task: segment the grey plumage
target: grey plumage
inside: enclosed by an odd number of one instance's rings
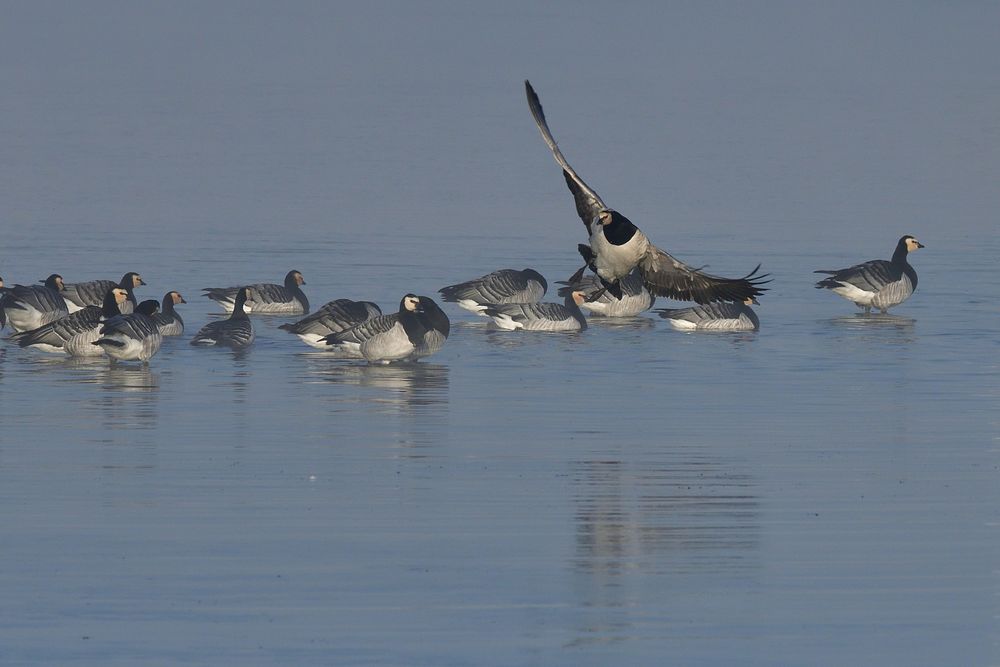
[[[245,286],[250,292],[244,308],[248,313],[269,314],[306,314],[309,310],[309,301],[300,287],[306,284],[300,272],[296,270],[287,272],[283,285],[268,283],[258,283]],[[228,312],[232,312],[239,287],[227,287],[225,288],[203,288],[205,296],[220,304]]]
[[[543,276],[534,269],[527,268],[522,270],[502,269],[465,282],[447,286],[438,290],[444,301],[456,303],[465,309],[482,315],[484,307],[489,304],[516,303],[532,303],[540,301],[547,289],[547,282]]]
[[[251,322],[245,311],[244,307],[249,295],[248,288],[237,288],[232,314],[226,319],[205,324],[195,335],[189,343],[198,346],[226,346],[234,348],[243,348],[252,344],[255,339],[255,333]]]
[[[178,336],[183,334],[184,328],[184,323],[182,317],[175,309],[175,305],[186,302],[180,293],[176,291],[171,291],[166,293],[161,301],[161,310],[152,316],[154,321],[157,325],[162,336]]]
[[[135,360],[147,362],[154,356],[161,346],[162,338],[157,325],[152,316],[157,312],[159,305],[156,300],[146,300],[137,305],[134,313],[118,315],[105,320],[100,330],[100,338],[92,344],[101,347],[110,358],[120,360]]]
[[[103,320],[112,318],[121,314],[119,304],[127,299],[125,291],[113,286],[106,294],[101,307],[95,306],[87,306],[38,328],[11,336],[11,340],[23,348],[31,348],[52,353],[62,353],[74,356],[100,356],[104,354],[103,348],[92,344],[99,339]]]
[[[655,302],[655,298],[645,286],[641,275],[638,271],[634,271],[619,281],[622,294],[621,298],[616,298],[605,289],[600,278],[595,275],[583,276],[581,270],[568,281],[559,281],[558,295],[565,297],[565,304],[569,305],[573,291],[583,291],[586,298],[579,308],[593,315],[612,318],[633,317],[651,308]]]
[[[62,277],[57,274],[52,274],[45,280],[43,285],[15,285],[11,288],[4,288],[2,297],[0,297],[0,306],[4,311],[7,322],[16,333],[32,330],[56,320],[68,314],[67,306],[60,293],[64,285]]]
[[[555,303],[508,304],[496,304],[488,306],[484,312],[499,328],[509,330],[521,329],[529,331],[546,331],[551,332],[580,331],[587,328],[586,319],[579,307],[585,298],[582,291],[574,291],[572,295],[572,299],[567,305]]]
[[[338,299],[325,304],[315,312],[295,322],[282,324],[279,328],[296,335],[304,342],[314,347],[325,349],[329,348],[323,338],[333,333],[341,332],[382,314],[380,309],[376,304],[366,301],[355,301],[348,299]]]
[[[563,156],[548,127],[540,101],[529,82],[524,81],[530,111],[543,138],[563,172],[564,178],[574,198],[577,211],[590,236],[590,244],[577,246],[586,265],[601,278],[603,286],[616,297],[621,297],[620,281],[635,269],[639,271],[647,288],[652,294],[703,303],[722,301],[739,301],[764,293],[767,274],[758,274],[759,266],[745,276],[733,279],[707,274],[678,260],[651,243],[644,233],[622,214],[607,207],[596,192],[583,181]]]
[[[660,317],[666,319],[674,328],[680,330],[739,331],[758,330],[760,325],[758,316],[748,304],[724,303],[713,303],[678,309],[656,309]]]
[[[138,273],[128,272],[117,282],[109,280],[98,280],[76,283],[67,283],[61,294],[66,301],[69,312],[73,312],[87,306],[100,306],[109,290],[115,287],[119,287],[127,291],[127,301],[120,306],[122,314],[132,313],[137,302],[134,293],[134,288],[146,284]]]
[[[911,235],[904,235],[897,243],[891,260],[872,260],[843,269],[835,270],[817,270],[816,273],[829,274],[830,277],[818,281],[815,286],[819,289],[827,289],[853,302],[867,313],[874,307],[885,313],[890,308],[903,302],[915,291],[917,284],[917,274],[907,260],[908,253],[925,246]]]
[[[396,361],[412,361],[436,352],[442,346],[450,331],[450,324],[447,317],[430,297],[407,294],[402,299],[397,313],[375,317],[344,331],[326,336],[324,340],[334,353],[345,358],[362,358],[372,363],[388,363]]]

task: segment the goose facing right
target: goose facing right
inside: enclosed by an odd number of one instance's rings
[[[127,295],[125,290],[114,286],[106,294],[101,307],[87,306],[38,328],[11,336],[11,340],[23,348],[30,348],[52,353],[63,353],[73,356],[104,356],[104,349],[92,344],[99,338],[102,321],[120,315],[120,305],[126,301]]]
[[[633,317],[651,308],[655,302],[656,297],[645,287],[640,272],[634,271],[620,281],[622,295],[620,299],[615,297],[604,289],[599,277],[594,275],[582,276],[582,270],[573,275],[569,281],[560,281],[559,295],[565,297],[568,306],[573,291],[583,291],[586,299],[579,307],[595,316],[610,318],[622,318]]]
[[[436,352],[443,344],[450,331],[450,324],[447,317],[432,299],[407,293],[401,300],[398,312],[369,319],[348,330],[326,336],[324,340],[338,356],[346,358],[362,358],[373,364],[386,364],[398,361],[413,361]]]
[[[547,289],[547,280],[538,272],[530,267],[519,271],[514,269],[501,269],[468,281],[444,287],[438,290],[444,301],[457,303],[461,307],[482,316],[486,306],[492,304],[521,303],[535,303],[541,300]]]
[[[137,272],[127,272],[117,283],[111,280],[99,280],[77,283],[67,283],[61,294],[65,300],[70,314],[87,306],[99,306],[103,303],[105,296],[110,289],[118,287],[127,291],[127,301],[121,305],[120,309],[123,314],[132,313],[137,302],[133,290],[138,287],[146,284]]]
[[[564,332],[581,331],[587,329],[587,321],[580,308],[586,297],[583,291],[578,290],[571,293],[567,305],[556,303],[496,304],[487,307],[484,314],[492,319],[496,326],[505,330],[521,329],[527,331]]]
[[[760,326],[759,318],[749,305],[758,303],[755,299],[749,298],[742,304],[728,303],[705,304],[687,308],[675,309],[656,309],[660,317],[667,320],[674,329],[685,331],[701,330],[706,331],[747,331],[758,330]]]
[[[380,308],[374,303],[366,301],[355,301],[348,299],[338,299],[325,304],[315,312],[295,322],[280,325],[279,328],[294,334],[307,344],[320,349],[330,349],[324,339],[328,335],[344,331],[370,319],[382,315]]]
[[[136,306],[134,312],[115,316],[106,320],[100,330],[100,338],[91,344],[101,347],[108,356],[115,360],[124,360],[148,362],[159,350],[162,342],[162,336],[153,317],[160,307],[156,300],[145,300]]]
[[[854,303],[866,313],[870,313],[873,306],[885,314],[890,308],[903,302],[915,291],[917,284],[917,274],[907,260],[908,253],[924,247],[916,238],[910,235],[904,235],[898,241],[891,260],[872,260],[846,268],[837,270],[818,270],[814,272],[830,275],[816,283],[816,289],[827,289]]]
[[[245,312],[261,314],[283,314],[296,315],[309,313],[309,301],[300,286],[306,284],[301,273],[295,269],[286,274],[283,285],[268,283],[261,283],[245,285],[250,292],[245,304]],[[220,304],[228,313],[233,311],[238,291],[245,287],[228,287],[224,288],[203,288],[205,296]]]
[[[11,288],[4,288],[0,301],[0,305],[11,328],[16,332],[22,332],[32,330],[56,320],[68,314],[66,303],[61,295],[64,285],[63,278],[57,274],[52,274],[45,280],[43,285],[15,285]]]
[[[178,336],[184,333],[184,323],[182,318],[175,308],[176,304],[187,303],[179,292],[175,291],[171,291],[166,293],[161,301],[161,306],[160,311],[154,314],[153,318],[158,326],[161,335],[166,336]]]
[[[190,341],[190,345],[203,346],[225,346],[238,349],[247,347],[255,341],[255,333],[251,322],[244,307],[249,297],[249,290],[246,286],[237,289],[233,309],[229,318],[209,323],[203,326]]]

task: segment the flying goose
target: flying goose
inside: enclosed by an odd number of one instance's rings
[[[72,356],[100,356],[104,354],[103,348],[92,344],[99,339],[102,321],[120,315],[120,305],[127,300],[126,290],[113,286],[106,294],[101,307],[95,306],[87,306],[38,328],[11,336],[11,340],[23,348],[31,348],[52,353],[63,353]]]
[[[296,335],[308,345],[322,349],[330,348],[322,338],[333,333],[338,333],[382,314],[378,306],[371,302],[346,299],[338,299],[325,304],[315,312],[295,322],[280,325],[280,329],[285,330]]]
[[[522,270],[502,269],[468,281],[444,287],[438,290],[444,301],[457,303],[461,307],[472,312],[482,315],[487,305],[509,303],[535,303],[541,300],[547,289],[547,283],[544,277],[533,269],[527,268]]]
[[[127,291],[127,301],[120,306],[122,314],[132,313],[137,302],[133,290],[137,287],[146,284],[138,273],[128,271],[117,283],[110,280],[99,280],[77,283],[67,283],[61,294],[65,300],[70,314],[87,306],[100,306],[109,290],[115,287],[119,287]]]
[[[866,313],[870,313],[873,307],[885,314],[890,308],[903,302],[915,291],[918,282],[916,273],[907,260],[908,253],[925,246],[911,235],[905,235],[899,239],[891,260],[872,260],[840,270],[818,270],[814,272],[831,275],[816,283],[816,289],[827,289],[854,303]]]
[[[153,317],[160,307],[156,300],[145,300],[137,305],[133,313],[118,315],[105,320],[100,330],[100,337],[91,344],[102,348],[106,354],[114,360],[135,360],[147,362],[156,354],[162,344],[162,336]]]
[[[162,336],[178,336],[184,333],[184,322],[180,315],[175,309],[175,304],[187,303],[180,293],[176,291],[171,291],[166,293],[161,301],[161,310],[152,316],[157,325]]]
[[[245,311],[245,305],[249,296],[249,287],[237,288],[233,309],[229,318],[209,323],[203,326],[195,335],[190,342],[192,345],[203,346],[226,346],[234,348],[243,348],[252,344],[255,339],[255,333],[251,322]]]
[[[571,293],[567,305],[555,303],[503,304],[488,305],[484,312],[500,328],[506,330],[522,329],[528,331],[546,331],[550,332],[579,331],[587,329],[587,321],[580,308],[585,299],[585,293],[578,290]]]
[[[564,286],[558,289],[559,296],[565,297],[567,306],[572,298],[572,291],[583,291],[587,299],[579,307],[593,315],[611,318],[633,317],[651,308],[657,298],[647,290],[638,271],[634,270],[619,281],[623,296],[618,300],[604,289],[600,278],[595,275],[583,276],[581,270],[567,281],[560,281],[557,283]],[[592,295],[597,295],[593,300],[589,300]]]
[[[674,329],[686,331],[700,330],[723,331],[747,331],[759,329],[759,319],[755,312],[750,308],[750,304],[758,303],[755,299],[749,298],[739,304],[725,302],[699,305],[694,307],[678,309],[656,309],[660,317],[666,319]]]
[[[373,318],[361,323],[350,329],[328,335],[324,339],[337,355],[346,358],[362,358],[372,363],[386,364],[395,361],[411,361],[428,355],[440,349],[450,330],[448,318],[432,299],[407,293],[401,300],[398,312]]]
[[[758,274],[759,266],[742,278],[725,278],[705,273],[678,260],[656,246],[628,219],[617,211],[607,207],[596,192],[586,184],[564,158],[548,127],[539,98],[529,82],[524,82],[530,110],[537,126],[558,164],[562,167],[565,180],[574,197],[578,214],[583,221],[590,237],[590,245],[579,244],[578,249],[586,264],[600,277],[605,288],[616,297],[622,298],[621,282],[633,269],[638,269],[648,290],[654,295],[705,303],[721,301],[740,301],[762,294],[766,288],[761,287],[768,274]]]
[[[263,314],[304,314],[309,312],[309,301],[299,286],[306,284],[300,271],[292,270],[286,274],[283,285],[268,283],[251,284],[245,287],[251,291],[245,306],[245,312]],[[225,288],[204,288],[205,296],[219,303],[228,312],[232,312],[239,287],[227,287]]]
[[[62,277],[57,274],[52,274],[44,281],[44,285],[15,285],[11,288],[4,288],[3,295],[0,299],[0,305],[11,328],[16,332],[22,332],[32,330],[58,319],[68,314],[66,303],[60,294],[64,285]]]

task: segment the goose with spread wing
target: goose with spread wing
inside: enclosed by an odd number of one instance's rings
[[[548,127],[539,98],[529,82],[524,82],[530,110],[537,126],[557,162],[562,168],[565,180],[574,197],[578,214],[584,223],[590,236],[590,245],[579,244],[578,248],[585,262],[600,278],[607,291],[620,298],[622,294],[620,282],[634,269],[638,269],[648,290],[654,295],[705,303],[724,301],[741,302],[746,299],[761,295],[767,274],[759,274],[759,266],[742,278],[728,278],[712,275],[683,263],[655,245],[624,215],[606,206],[598,194],[583,181],[563,156]]]

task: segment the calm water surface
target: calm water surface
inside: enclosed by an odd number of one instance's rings
[[[234,23],[219,4],[195,23],[184,7],[149,11],[99,3],[96,15],[23,8],[3,48],[32,55],[6,60],[0,192],[6,206],[0,274],[9,282],[33,282],[56,270],[72,281],[142,272],[146,299],[178,288],[189,335],[168,341],[148,366],[55,358],[0,342],[0,663],[7,665],[625,665],[997,665],[1000,524],[996,256],[998,101],[991,19],[925,6],[900,25],[884,10],[859,37],[854,14],[823,10],[743,16],[692,7],[594,10],[411,8],[250,10]],[[531,75],[565,153],[602,195],[678,256],[722,274],[744,273],[760,260],[776,280],[760,306],[760,333],[678,334],[654,316],[593,324],[581,335],[500,333],[450,304],[453,332],[442,352],[416,365],[382,367],[332,360],[277,328],[282,318],[256,317],[257,343],[246,353],[193,349],[186,338],[216,314],[199,288],[281,278],[291,268],[302,270],[313,305],[341,297],[372,299],[391,312],[406,291],[436,296],[436,288],[499,268],[533,266],[554,282],[573,272],[582,231],[560,177],[528,116],[520,84]],[[911,259],[921,279],[916,295],[889,316],[858,317],[848,302],[813,289],[813,271],[886,256],[905,232],[928,245]],[[47,51],[27,36],[43,28],[60,39]],[[637,51],[599,53],[610,34]],[[593,94],[593,76],[608,78],[610,97]],[[440,44],[413,26],[444,31]],[[911,41],[926,28],[939,39]],[[96,46],[78,28],[104,36]]]

